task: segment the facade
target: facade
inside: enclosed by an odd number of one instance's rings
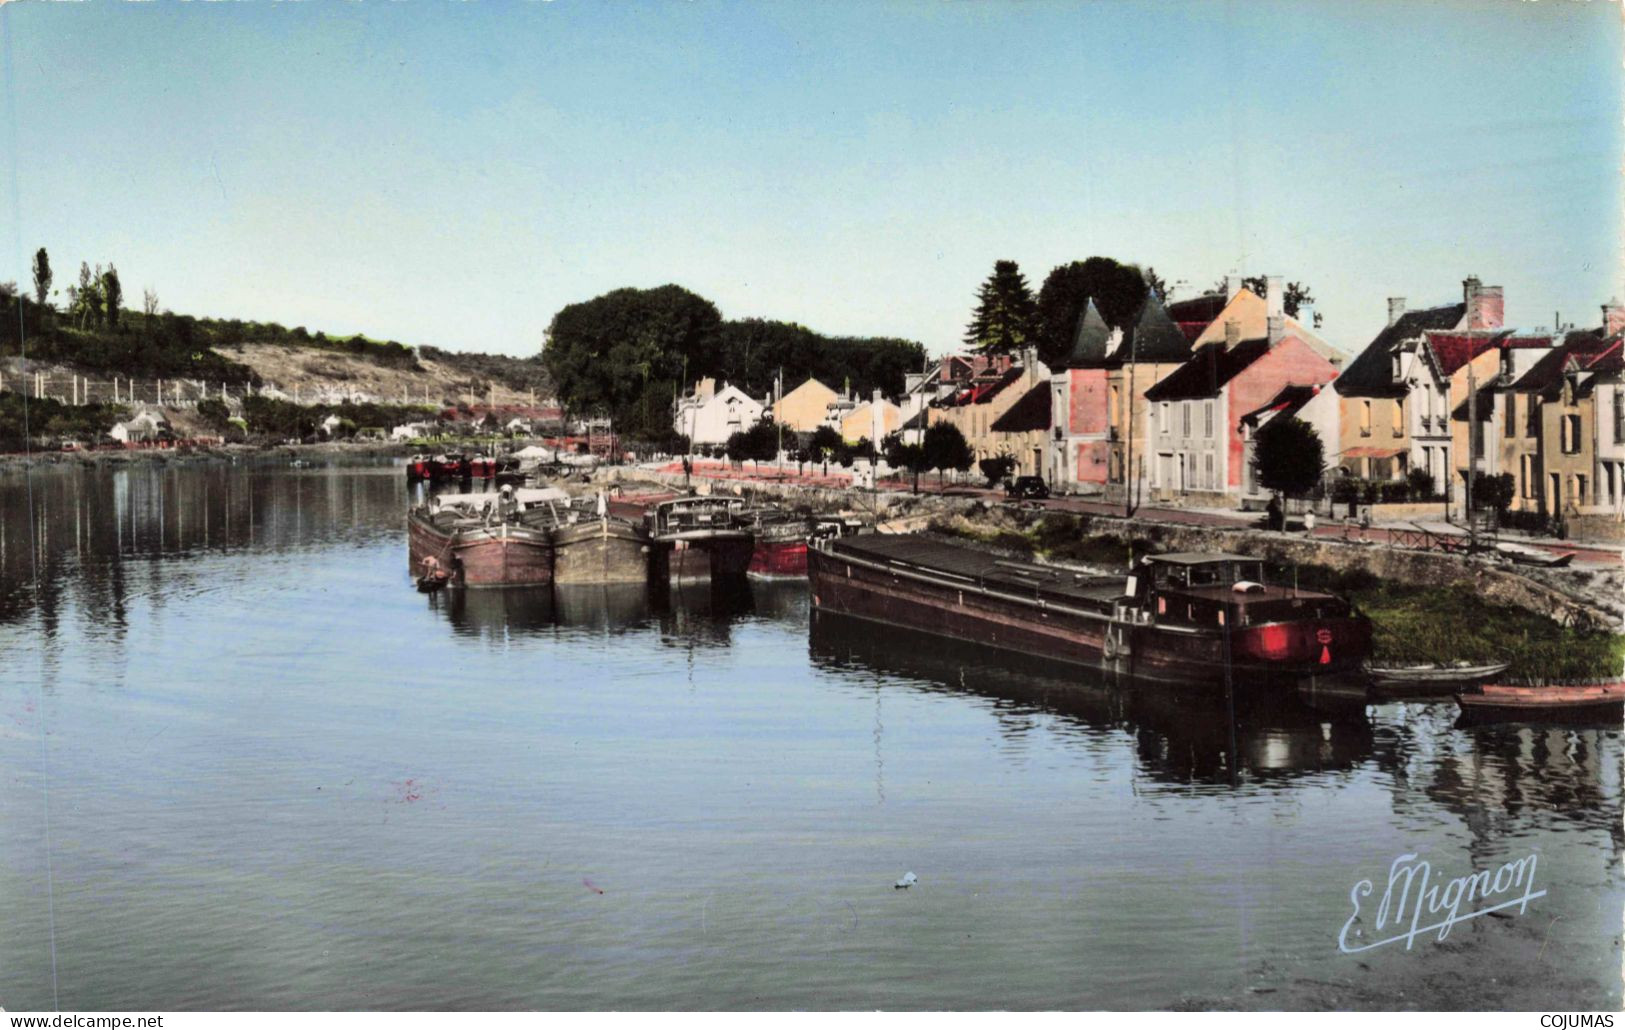
[[[697,382],[694,391],[678,402],[674,420],[674,431],[688,437],[692,444],[723,445],[732,434],[750,429],[761,419],[766,409],[764,404],[753,399],[738,388],[725,383],[718,387],[714,379],[706,378]]]
[[[839,428],[842,438],[849,444],[855,444],[861,439],[869,439],[877,448],[881,439],[898,431],[903,421],[901,409],[896,404],[878,397],[858,404],[843,417]]]
[[[1147,407],[1144,393],[1189,360],[1191,353],[1190,339],[1155,295],[1149,295],[1108,364],[1106,379],[1108,414],[1108,483],[1121,485],[1131,480],[1143,483],[1145,478],[1144,441],[1138,437],[1140,427],[1144,425]]]
[[[1047,377],[1047,369],[1029,352],[1022,354],[1022,364],[1008,364],[1001,373],[980,375],[970,387],[939,403],[931,420],[932,424],[946,422],[955,426],[965,438],[977,460],[998,456],[1002,442],[993,429],[994,424],[1010,410],[1032,386]]]
[[[150,409],[143,409],[129,419],[115,424],[109,431],[108,435],[117,442],[124,444],[134,444],[151,442],[165,438],[170,434],[170,424],[161,412]]]
[[[1118,341],[1090,299],[1080,319],[1069,354],[1050,377],[1052,402],[1052,436],[1048,452],[1049,478],[1052,488],[1066,492],[1103,492],[1110,466],[1110,415],[1107,377],[1109,358]]]
[[[1614,343],[1588,363],[1587,369],[1594,374],[1592,389],[1594,398],[1596,431],[1595,450],[1597,465],[1594,479],[1597,485],[1596,504],[1599,513],[1610,515],[1617,519],[1625,518],[1625,387],[1622,383],[1622,372],[1625,368],[1625,362],[1622,358],[1622,344],[1616,328]]]
[[[1016,462],[1012,475],[1045,475],[1047,445],[1052,415],[1051,388],[1046,376],[1035,376],[1032,382],[1016,401],[991,426],[991,445],[995,454],[1007,454]]]
[[[1311,316],[1302,322],[1286,314],[1284,276],[1266,276],[1266,295],[1261,297],[1242,285],[1239,276],[1226,276],[1227,303],[1193,342],[1193,348],[1231,338],[1248,340],[1268,336],[1270,318],[1284,318],[1284,332],[1297,338],[1337,368],[1342,368],[1348,356],[1313,333]]]
[[[1304,340],[1286,333],[1283,317],[1272,318],[1267,338],[1210,343],[1198,347],[1190,360],[1147,392],[1146,433],[1150,496],[1166,499],[1190,494],[1239,495],[1246,489],[1246,435],[1241,419],[1265,407],[1287,386],[1321,387],[1337,376],[1337,367]]]
[[[823,424],[829,405],[839,397],[836,391],[810,376],[806,381],[781,397],[773,406],[773,417],[778,424],[789,430],[810,433]]]

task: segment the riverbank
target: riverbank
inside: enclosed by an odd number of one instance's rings
[[[42,451],[0,454],[0,472],[63,465],[94,467],[139,463],[162,463],[182,461],[236,460],[282,456],[290,460],[295,458],[316,459],[343,457],[406,456],[414,451],[409,445],[379,441],[330,441],[305,444],[184,444],[171,447],[113,448],[67,451]]]

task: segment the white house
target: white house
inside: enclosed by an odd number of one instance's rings
[[[150,409],[143,409],[129,419],[115,424],[109,431],[108,436],[123,444],[150,442],[169,432],[171,426],[161,412]]]
[[[1287,385],[1265,405],[1242,416],[1239,429],[1243,441],[1242,464],[1243,488],[1241,498],[1242,507],[1263,508],[1271,495],[1260,486],[1252,466],[1255,438],[1258,431],[1275,419],[1297,419],[1311,425],[1323,444],[1323,462],[1327,467],[1335,466],[1335,449],[1340,430],[1338,394],[1327,384],[1314,385]]]
[[[708,377],[697,382],[694,391],[678,400],[674,420],[674,429],[695,444],[723,445],[732,434],[750,429],[762,419],[766,406],[750,397],[741,390],[724,382],[719,388],[714,379]]]

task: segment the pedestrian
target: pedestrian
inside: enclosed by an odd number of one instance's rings
[[[1284,525],[1284,514],[1279,495],[1272,495],[1266,510],[1267,524],[1268,529],[1272,531],[1280,531]]]

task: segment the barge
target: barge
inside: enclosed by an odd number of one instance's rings
[[[694,496],[674,498],[656,503],[645,515],[645,525],[652,542],[650,573],[654,579],[679,582],[736,578],[745,576],[754,555],[755,541],[752,531],[739,514],[741,503],[737,498]]]
[[[554,545],[551,532],[560,519],[559,506],[567,502],[567,495],[557,490],[513,490],[505,487],[502,493],[439,495],[412,509],[408,516],[409,555],[413,572],[427,574],[438,568],[449,573],[449,585],[473,587],[500,586],[544,586],[552,583],[554,570]]]
[[[1370,655],[1371,623],[1333,595],[1266,584],[1262,560],[1236,554],[1182,553],[1145,557],[1125,576],[1105,576],[1067,567],[1004,559],[967,545],[916,535],[863,535],[814,540],[807,554],[814,608],[1027,654],[1172,682],[1231,682],[1290,681],[1357,670]]]
[[[748,569],[749,575],[765,577],[805,577],[807,570],[807,547],[814,528],[811,513],[797,512],[774,505],[740,510],[740,518],[752,529],[754,546]]]

